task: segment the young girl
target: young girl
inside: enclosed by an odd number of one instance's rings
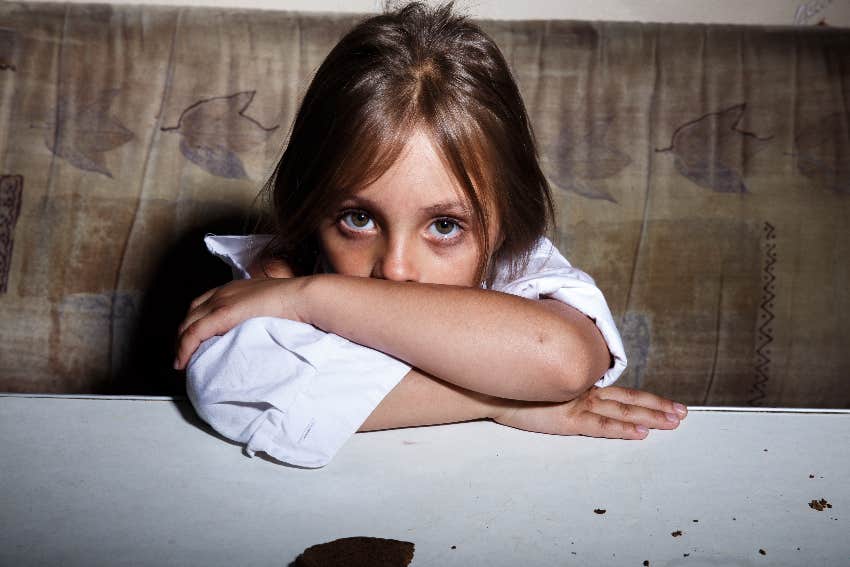
[[[298,111],[287,147],[265,189],[273,211],[273,237],[206,237],[208,249],[226,260],[242,279],[210,291],[194,301],[180,331],[176,368],[188,367],[188,393],[199,415],[225,436],[292,465],[324,466],[353,432],[486,418],[527,431],[633,439],[645,439],[649,428],[673,429],[688,412],[684,406],[648,393],[610,386],[627,365],[622,343],[603,296],[588,275],[572,267],[543,235],[554,216],[548,185],[539,167],[532,131],[519,91],[497,46],[477,26],[452,13],[451,5],[435,8],[416,3],[363,21],[342,38],[319,68]]]

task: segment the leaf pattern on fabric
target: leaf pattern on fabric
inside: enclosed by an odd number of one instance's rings
[[[193,145],[183,136],[179,145],[181,152],[186,158],[210,173],[220,177],[236,179],[244,179],[248,177],[240,159],[235,153],[222,146]]]
[[[578,120],[574,129],[562,128],[555,147],[554,164],[551,168],[553,174],[552,185],[564,191],[570,191],[591,199],[604,200],[616,203],[616,199],[597,181],[616,175],[633,161],[628,154],[608,144],[606,140],[613,117],[603,117],[581,125]]]
[[[245,169],[238,154],[264,142],[279,126],[266,127],[245,114],[257,91],[243,91],[231,95],[200,100],[184,109],[175,127],[163,127],[162,131],[176,131],[181,135],[180,148],[182,154],[189,160],[208,172],[219,177],[238,179],[248,178]]]
[[[656,149],[656,152],[672,152],[674,156],[674,166],[681,175],[702,187],[723,193],[744,193],[748,190],[740,172],[747,157],[760,150],[772,137],[760,137],[753,133],[742,130],[738,127],[746,112],[746,103],[742,103],[717,112],[709,113],[679,126],[673,134],[670,146],[663,149]]]
[[[839,194],[850,194],[850,133],[847,126],[849,119],[847,113],[836,112],[827,115],[803,129],[795,138],[795,154],[798,171],[803,175]]]
[[[66,98],[60,99],[57,107],[51,111],[45,134],[45,142],[49,150],[55,155],[64,159],[79,169],[103,174],[112,179],[112,174],[106,167],[104,153],[120,146],[133,139],[134,134],[109,113],[109,108],[120,89],[106,89],[95,100],[80,107],[72,101]]]

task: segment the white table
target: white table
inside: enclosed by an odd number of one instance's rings
[[[221,439],[196,417],[188,401],[170,398],[40,397],[0,394],[0,566],[83,565],[286,566],[309,545],[356,535],[398,539],[415,543],[414,566],[523,565],[675,565],[850,565],[850,411],[754,411],[695,408],[677,431],[653,431],[645,441],[605,440],[526,433],[487,421],[356,434],[325,469],[291,468],[259,457],[247,458],[239,446]],[[817,512],[808,503],[824,497],[833,507]]]

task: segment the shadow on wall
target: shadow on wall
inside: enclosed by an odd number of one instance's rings
[[[203,242],[206,233],[225,234],[243,234],[246,227],[255,226],[255,219],[246,220],[243,214],[234,213],[186,230],[173,246],[163,254],[141,300],[135,326],[127,337],[125,354],[114,369],[111,391],[100,393],[118,395],[185,395],[185,373],[173,369],[177,330],[188,310],[191,301],[211,288],[222,285],[232,279],[230,268],[208,252]]]

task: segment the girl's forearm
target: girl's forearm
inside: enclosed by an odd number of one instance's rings
[[[426,373],[466,389],[501,398],[520,400],[560,401],[572,399],[599,379],[608,367],[609,356],[604,340],[592,321],[577,310],[554,301],[548,304],[497,292],[471,288],[413,283],[334,275],[317,275],[305,287],[305,310],[302,319],[320,328],[399,358]]]
[[[644,439],[650,429],[675,429],[687,414],[687,409],[661,397],[645,392],[618,387],[592,388],[575,399],[567,402],[538,402],[501,399],[463,389],[413,369],[404,378],[384,399],[361,426],[359,431],[442,424],[488,418],[498,423],[523,430],[560,435],[585,435],[595,437],[630,439]]]
[[[358,430],[365,431],[425,425],[432,425],[498,417],[514,403],[520,403],[510,400],[504,400],[462,388],[412,369],[394,389],[386,396]]]

